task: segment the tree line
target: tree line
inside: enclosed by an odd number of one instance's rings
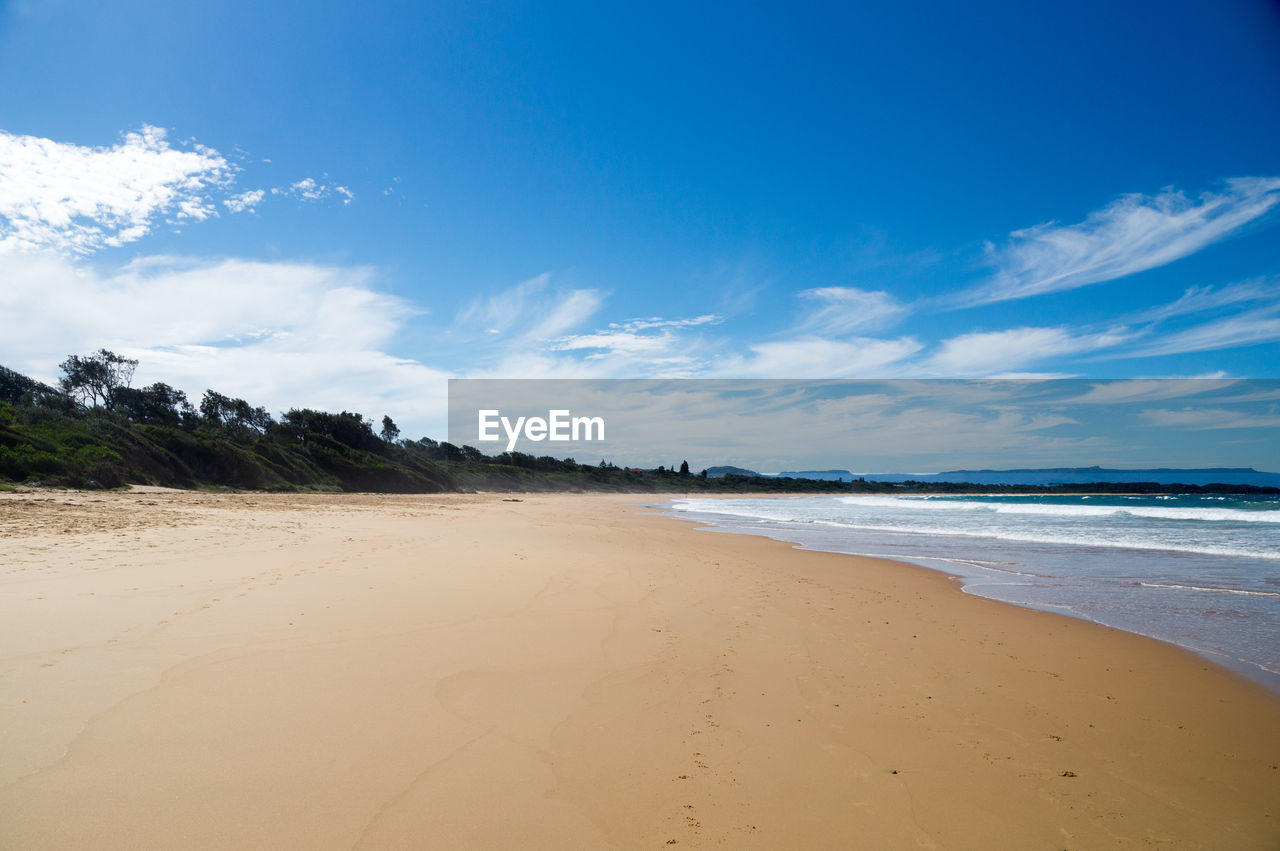
[[[244,488],[396,491],[491,490],[605,490],[638,491],[687,490],[697,478],[690,475],[687,460],[676,470],[630,471],[603,460],[597,465],[512,451],[489,457],[473,447],[426,438],[406,439],[390,415],[383,415],[379,430],[359,412],[291,408],[277,417],[246,400],[207,388],[196,404],[182,391],[163,382],[133,387],[138,361],[103,348],[89,355],[72,355],[63,360],[55,387],[0,366],[0,480],[81,487],[113,487],[127,483]],[[702,485],[724,490],[743,489],[741,484],[707,478],[703,470]]]

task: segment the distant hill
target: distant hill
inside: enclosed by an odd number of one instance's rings
[[[902,482],[906,481],[967,483],[985,485],[1075,485],[1102,482],[1118,483],[1149,482],[1164,484],[1206,485],[1213,484],[1246,485],[1265,487],[1280,487],[1280,473],[1263,472],[1250,468],[1201,468],[1113,469],[1092,467],[1007,470],[956,470],[927,475],[921,474],[869,474],[858,478],[879,482]],[[835,478],[824,474],[806,477],[829,479]],[[783,475],[807,476],[800,473]]]
[[[744,468],[728,465],[708,467],[706,471],[709,478],[721,478],[728,474],[751,477],[762,477],[760,473]],[[818,478],[816,477],[807,477],[810,478]]]
[[[822,471],[786,471],[775,474],[779,477],[783,477],[829,481],[851,481],[860,477],[847,470],[824,470]]]

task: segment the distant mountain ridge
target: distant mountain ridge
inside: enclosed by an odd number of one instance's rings
[[[1086,467],[1025,469],[1017,470],[957,470],[931,474],[874,474],[858,475],[846,470],[781,472],[777,476],[832,481],[851,481],[859,478],[876,482],[900,482],[911,481],[936,483],[947,482],[989,485],[1047,485],[1068,484],[1152,482],[1159,484],[1209,485],[1218,484],[1280,487],[1280,473],[1265,472],[1250,468],[1182,468],[1114,469],[1092,466]]]

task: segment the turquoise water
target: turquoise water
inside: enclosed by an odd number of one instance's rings
[[[1280,497],[1181,494],[1177,495],[1095,495],[835,496],[674,500],[667,508],[677,516],[704,521],[727,531],[761,534],[818,550],[885,557],[916,563],[960,577],[967,592],[1029,607],[1062,612],[1182,645],[1280,691]]]

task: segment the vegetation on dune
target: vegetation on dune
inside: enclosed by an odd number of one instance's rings
[[[136,363],[103,349],[94,355],[68,358],[62,365],[63,377],[57,389],[0,366],[0,480],[80,487],[116,487],[130,482],[189,488],[207,486],[244,489],[415,492],[453,490],[459,487],[437,454],[379,437],[361,414],[292,409],[276,420],[262,408],[209,389],[194,407],[182,392],[159,382],[143,389],[128,386]]]
[[[719,477],[692,473],[687,462],[654,470],[625,469],[603,460],[594,465],[518,452],[488,456],[471,447],[424,439],[403,439],[391,416],[383,416],[379,432],[359,413],[291,409],[276,419],[263,408],[209,389],[194,406],[183,392],[161,382],[140,389],[130,386],[137,362],[104,349],[87,356],[71,356],[61,364],[62,376],[56,388],[0,366],[0,489],[20,483],[87,488],[113,488],[128,484],[290,491],[309,490],[420,493],[458,490],[672,492],[902,493],[906,492],[1163,492],[1216,489],[1134,483],[1045,488],[934,483],[839,482],[728,473]],[[1230,488],[1234,490],[1273,491],[1277,489]]]

